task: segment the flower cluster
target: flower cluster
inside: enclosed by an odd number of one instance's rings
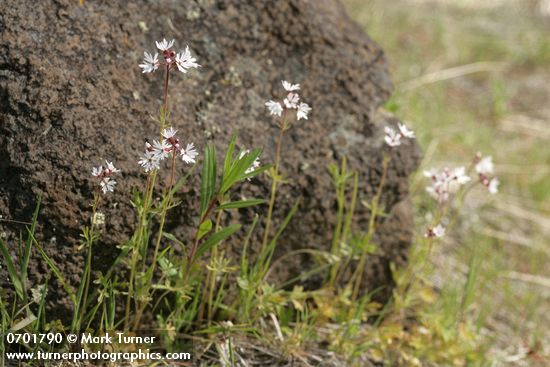
[[[180,146],[180,141],[176,136],[177,130],[170,127],[163,130],[161,140],[154,140],[152,145],[148,142],[145,143],[145,152],[138,162],[138,164],[144,168],[145,172],[149,172],[155,169],[159,169],[161,162],[172,154],[179,153],[184,163],[191,164],[196,162],[196,158],[199,154],[192,143],[187,144],[184,148]]]
[[[465,184],[471,180],[469,176],[466,175],[464,167],[459,167],[452,170],[448,168],[441,170],[432,169],[428,171],[424,171],[424,176],[432,179],[432,183],[431,186],[427,187],[426,191],[441,203],[448,201],[451,194],[455,193],[459,190],[460,186]]]
[[[120,170],[114,167],[113,163],[106,161],[106,168],[103,168],[103,166],[93,167],[92,170],[92,175],[99,180],[99,184],[103,194],[107,194],[109,192],[113,192],[117,182],[110,177],[115,173],[121,172]]]
[[[296,91],[300,90],[300,84],[292,84],[287,81],[282,81],[283,88],[288,92],[286,98],[284,98],[283,103],[271,100],[265,103],[271,115],[282,116],[283,112],[287,110],[296,110],[296,114],[297,120],[304,119],[308,120],[308,115],[312,108],[306,103],[300,101],[300,96]]]
[[[144,51],[144,59],[143,63],[139,65],[143,73],[148,73],[156,71],[160,65],[164,65],[169,69],[176,68],[183,73],[187,73],[188,69],[201,67],[196,63],[196,59],[191,55],[188,45],[185,50],[178,53],[172,50],[175,40],[168,41],[164,38],[163,41],[157,41],[156,44],[157,48],[162,52],[164,62],[159,61],[158,53],[152,54]]]
[[[399,131],[395,131],[393,128],[386,126],[384,130],[385,134],[385,142],[391,147],[395,147],[401,145],[402,139],[408,138],[409,139],[415,138],[415,133],[407,128],[404,124],[398,122]]]
[[[491,156],[483,157],[479,151],[474,159],[475,169],[478,174],[480,182],[484,186],[488,189],[489,193],[494,194],[498,193],[498,187],[500,183],[499,179],[496,177],[489,178],[494,172],[494,167]]]

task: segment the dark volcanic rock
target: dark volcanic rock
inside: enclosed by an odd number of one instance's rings
[[[124,171],[114,195],[109,195],[101,208],[108,218],[102,245],[98,246],[96,267],[109,262],[116,253],[115,245],[128,238],[136,218],[129,203],[132,189],[144,184],[144,176],[136,165],[145,138],[158,136],[158,126],[149,116],[157,112],[162,99],[162,72],[144,75],[138,67],[144,50],[154,50],[154,41],[164,37],[177,39],[176,47],[190,46],[203,68],[186,75],[178,74],[172,78],[170,99],[172,123],[185,141],[192,140],[199,148],[212,141],[222,152],[232,132],[238,131],[240,147],[265,147],[262,162],[272,161],[277,130],[263,103],[281,94],[280,79],[302,84],[302,98],[314,108],[309,120],[295,125],[284,138],[283,171],[291,182],[281,188],[275,215],[279,223],[297,198],[303,198],[298,213],[280,241],[279,253],[306,247],[329,249],[335,214],[335,196],[326,167],[347,155],[351,167],[360,170],[360,200],[370,200],[380,179],[383,146],[382,129],[393,118],[378,110],[393,90],[382,49],[350,20],[337,0],[291,0],[269,1],[245,0],[145,1],[86,1],[83,7],[74,0],[38,1],[5,0],[0,3],[0,117],[0,214],[8,218],[28,221],[38,196],[43,198],[38,235],[49,254],[73,283],[77,284],[84,256],[76,250],[80,227],[89,217],[92,186],[90,168],[108,158]],[[380,221],[379,254],[373,256],[366,277],[370,288],[390,284],[389,262],[403,260],[412,236],[412,228],[407,179],[419,162],[419,149],[414,143],[408,142],[391,152],[393,156],[382,200],[390,216]],[[181,195],[184,205],[171,213],[169,229],[183,238],[189,237],[197,206],[196,176]],[[241,195],[267,197],[270,187],[266,176],[241,186]],[[282,280],[307,266],[307,259],[292,259],[274,275]],[[39,282],[48,271],[36,256],[32,259],[31,276]],[[22,228],[17,224],[0,222],[0,229],[13,239]],[[359,208],[357,227],[366,226],[367,210]],[[251,212],[240,213],[242,221],[250,221]],[[234,241],[234,252],[240,253],[240,241]]]

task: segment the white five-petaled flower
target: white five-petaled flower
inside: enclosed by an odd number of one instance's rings
[[[482,158],[481,158],[475,167],[477,173],[485,175],[492,174],[494,170],[494,167],[491,156],[487,156]]]
[[[169,42],[165,39],[161,40],[163,41],[157,41],[155,42],[158,49],[162,51],[166,51],[173,47],[175,40],[173,39]]]
[[[385,134],[386,134],[384,138],[386,143],[391,147],[395,147],[400,145],[401,143],[401,134],[397,133],[395,130],[391,128],[386,126],[384,129]]]
[[[93,167],[92,170],[92,176],[99,178],[99,184],[103,194],[114,191],[114,187],[117,182],[110,177],[115,173],[120,172],[120,169],[117,169],[112,162],[106,161],[106,168],[103,168],[103,166]]]
[[[146,151],[143,156],[142,156],[138,162],[139,165],[143,167],[146,173],[159,168],[160,164],[160,162],[157,157],[154,153],[153,151]]]
[[[157,141],[159,140],[154,140],[153,143],[153,151],[152,151],[155,156],[155,157],[159,162],[163,160],[168,157],[172,149],[172,145],[167,142],[167,140]]]
[[[188,45],[185,50],[180,53],[177,54],[175,60],[178,70],[184,73],[187,73],[188,68],[196,68],[200,67],[200,65],[196,63],[196,58],[192,57]]]
[[[113,180],[108,177],[106,177],[101,180],[100,184],[103,194],[107,194],[109,192],[113,192],[116,184],[116,181]]]
[[[281,116],[282,112],[283,112],[283,108],[279,102],[276,102],[271,100],[265,103],[265,104],[270,112],[271,115]]]
[[[183,161],[188,164],[195,163],[196,161],[196,157],[197,157],[199,153],[198,152],[195,148],[193,143],[188,143],[186,147],[181,149],[180,154]]]
[[[284,89],[290,92],[301,89],[300,88],[300,84],[292,84],[289,82],[285,80],[283,80],[282,82],[281,80]]]
[[[401,134],[404,138],[408,138],[410,139],[415,137],[415,133],[411,130],[408,129],[407,126],[401,123],[398,123],[398,127]]]
[[[174,127],[170,127],[163,130],[162,135],[165,139],[169,139],[174,137],[177,132],[178,131],[173,128]]]
[[[411,130],[407,128],[407,126],[401,123],[398,123],[398,127],[399,131],[395,131],[393,128],[385,126],[384,130],[385,134],[386,134],[384,138],[386,143],[391,147],[395,147],[401,145],[402,139],[406,138],[411,139],[415,137],[415,133]]]
[[[297,120],[304,119],[308,120],[308,114],[311,110],[311,108],[307,103],[301,102],[303,103],[300,103],[297,109]]]
[[[291,109],[297,109],[298,107],[299,100],[300,98],[298,94],[296,93],[290,92],[292,93],[288,93],[287,97],[283,101],[286,108]]]
[[[144,52],[144,59],[143,63],[138,66],[143,69],[142,73],[149,73],[154,71],[158,69],[159,63],[158,56],[158,52],[153,55],[146,52]]]
[[[445,232],[445,228],[440,224],[433,228],[428,228],[424,236],[428,238],[440,238],[444,236]]]

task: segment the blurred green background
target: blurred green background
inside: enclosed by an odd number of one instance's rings
[[[489,340],[489,354],[501,364],[550,366],[550,46],[550,1],[546,0],[433,0],[344,0],[348,12],[386,52],[396,91],[385,107],[396,114],[415,130],[425,154],[423,167],[413,179],[413,191],[419,226],[434,204],[423,192],[426,183],[421,170],[433,167],[468,165],[477,150],[493,157],[502,192],[490,198],[481,190],[471,192],[453,228],[432,256],[434,272],[431,278],[443,296],[442,307],[454,307],[470,261],[475,257],[479,263],[474,296],[469,311],[477,326],[477,331]]]

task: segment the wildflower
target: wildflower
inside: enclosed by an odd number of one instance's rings
[[[296,110],[296,120],[304,119],[308,120],[308,115],[312,108],[306,103],[300,101],[300,96],[296,91],[300,90],[300,84],[293,84],[285,80],[281,81],[283,87],[288,93],[281,103],[277,101],[271,100],[265,103],[271,115],[282,116],[283,111]]]
[[[95,213],[94,214],[92,220],[93,225],[100,226],[104,224],[105,222],[105,215],[101,212],[97,212]]]
[[[172,150],[172,145],[167,142],[167,140],[157,141],[159,140],[154,140],[153,143],[153,154],[155,157],[159,162],[167,158]]]
[[[114,186],[116,185],[116,181],[111,178],[112,174],[120,172],[120,169],[117,169],[112,162],[106,161],[106,168],[103,168],[103,166],[93,167],[92,170],[92,175],[100,180],[99,184],[103,194],[114,191]]]
[[[158,57],[158,53],[155,53],[153,57],[153,55],[146,52],[144,52],[144,60],[142,64],[139,64],[139,67],[143,69],[142,73],[149,73],[154,71],[158,69],[159,63]]]
[[[415,137],[415,133],[413,131],[408,129],[405,124],[399,123],[398,122],[398,127],[402,137],[409,138],[413,138]]]
[[[47,289],[45,284],[41,284],[33,288],[31,288],[31,295],[32,301],[36,303],[36,304],[40,304],[42,299],[46,296],[48,289]]]
[[[146,173],[159,168],[160,164],[160,162],[157,158],[153,151],[146,151],[143,156],[142,156],[138,162],[139,165],[143,167]]]
[[[251,166],[246,169],[245,174],[248,174],[253,172],[260,167],[260,162],[259,157],[255,157],[257,158],[252,162]],[[250,150],[246,149],[248,150],[241,151],[239,157],[239,159],[243,158],[246,155],[250,153]],[[250,178],[246,178],[249,180],[250,182]]]
[[[283,108],[279,102],[276,102],[271,100],[265,103],[265,104],[268,108],[270,112],[270,114],[274,115],[281,116],[282,112],[283,112]]]
[[[162,135],[165,139],[169,139],[174,137],[177,132],[178,131],[172,128],[174,127],[169,127],[171,128],[164,129],[162,133]]]
[[[298,94],[296,93],[292,93],[291,91],[283,101],[287,109],[297,109],[298,107],[298,103],[300,98]]]
[[[490,156],[483,157],[479,151],[475,156],[474,160],[476,172],[478,173],[479,179],[482,185],[484,185],[488,190],[490,194],[494,194],[498,193],[498,187],[500,183],[497,177],[490,178],[489,175],[492,175],[494,171],[494,165],[492,161],[492,157]]]
[[[460,187],[470,181],[470,177],[465,174],[465,167],[458,167],[452,170],[445,168],[440,171],[433,169],[428,171],[424,171],[424,175],[432,180],[431,186],[427,187],[426,190],[429,194],[435,198],[441,203],[446,201],[449,199],[450,195],[456,193]]]
[[[496,177],[495,177],[491,179],[487,187],[488,187],[488,189],[489,193],[494,194],[498,193],[498,187],[500,183],[499,179]]]
[[[440,238],[444,236],[445,232],[445,228],[440,224],[433,228],[428,228],[424,236],[427,238]]]
[[[183,161],[188,164],[195,163],[197,159],[194,159],[198,156],[199,152],[195,149],[194,144],[195,143],[191,143],[186,145],[186,147],[181,149],[180,153]]]
[[[308,119],[308,114],[311,109],[307,103],[305,103],[301,102],[297,109],[297,119],[300,120],[301,118]]]
[[[398,133],[393,129],[389,127],[385,127],[384,129],[385,135],[386,133],[385,139],[384,137],[386,143],[391,147],[395,147],[401,145],[401,135]]]
[[[106,177],[101,180],[100,184],[103,194],[107,194],[109,192],[113,192],[116,184],[116,181],[113,180],[108,177]]]
[[[198,68],[200,65],[196,63],[196,60],[193,56],[192,58],[188,45],[185,50],[180,53],[177,54],[175,60],[178,70],[184,73],[187,73],[188,68]]]
[[[162,51],[166,51],[170,49],[171,49],[174,44],[175,40],[173,39],[169,42],[165,39],[162,40],[164,41],[157,41],[155,42],[158,49]]]
[[[385,137],[385,142],[391,147],[395,147],[401,145],[402,139],[405,138],[411,139],[415,137],[415,133],[407,128],[404,124],[398,122],[398,126],[399,132],[395,131],[392,127],[384,127]]]
[[[477,173],[486,175],[491,174],[493,173],[494,169],[494,167],[491,156],[485,156],[487,157],[480,158],[478,162],[475,167]],[[477,157],[480,157],[480,154],[478,153]]]
[[[284,89],[290,92],[301,89],[300,88],[300,84],[292,84],[285,80],[283,80],[282,82],[281,80]]]
[[[156,71],[161,64],[166,66],[170,70],[176,68],[183,73],[187,73],[188,69],[193,68],[198,68],[200,65],[196,63],[196,58],[192,57],[189,47],[187,45],[185,50],[177,53],[171,48],[174,46],[175,40],[168,41],[164,39],[161,41],[156,41],[156,45],[159,50],[162,51],[162,55],[165,61],[161,63],[158,58],[158,53],[151,54],[144,52],[144,62],[138,66],[143,69],[143,73],[148,73]]]

